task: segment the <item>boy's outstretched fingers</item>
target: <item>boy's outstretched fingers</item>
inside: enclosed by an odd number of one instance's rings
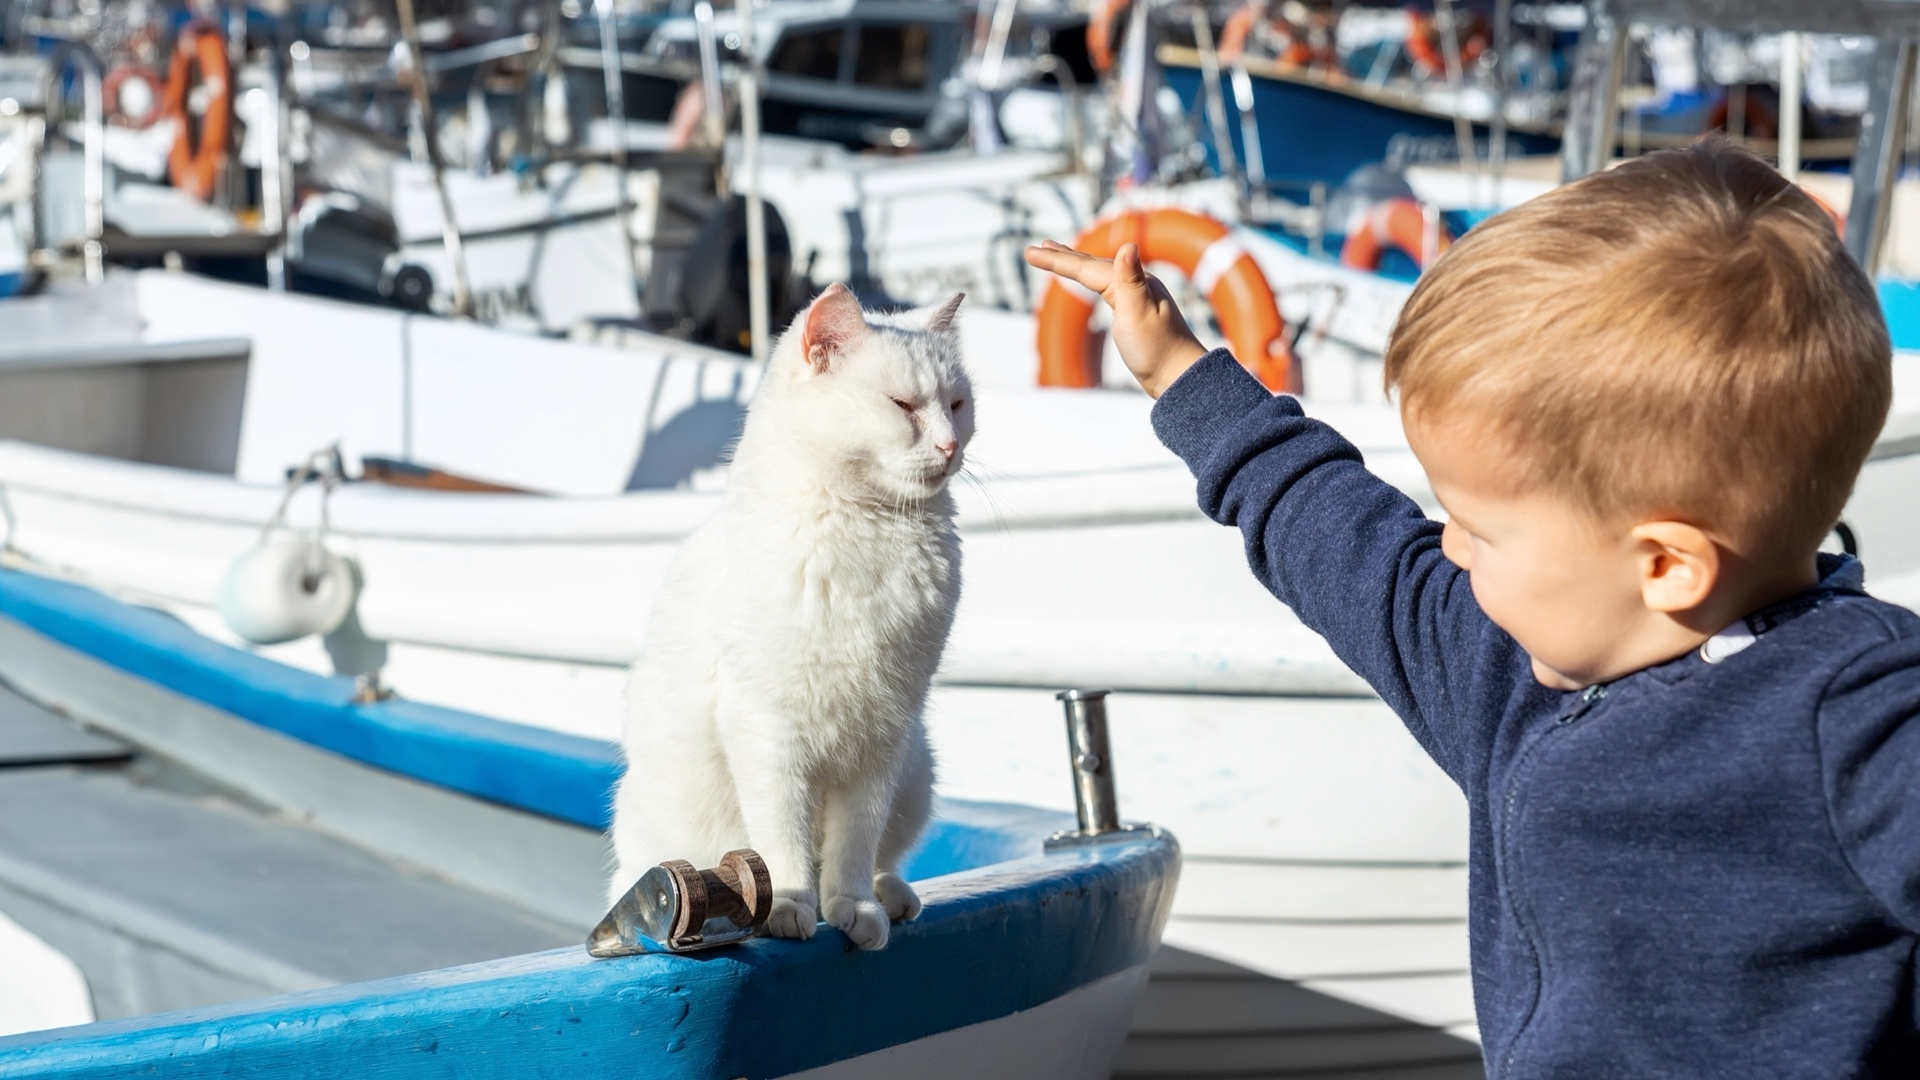
[[[1122,360],[1147,392],[1155,397],[1206,352],[1181,315],[1164,285],[1144,269],[1137,243],[1122,244],[1112,260],[1089,255],[1049,240],[1026,249],[1025,257],[1033,266],[1075,282],[1102,297],[1113,310],[1112,336]]]
[[[1026,260],[1033,266],[1073,281],[1094,292],[1104,294],[1113,277],[1113,264],[1111,260],[1085,254],[1051,240],[1046,240],[1025,250]]]

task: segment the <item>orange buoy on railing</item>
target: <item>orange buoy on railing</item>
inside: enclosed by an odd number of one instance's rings
[[[1094,0],[1090,7],[1086,32],[1086,43],[1090,64],[1099,76],[1110,73],[1116,62],[1115,46],[1119,33],[1119,24],[1129,13],[1132,0]]]
[[[1270,390],[1298,392],[1302,383],[1273,292],[1256,262],[1234,238],[1230,227],[1209,216],[1174,208],[1124,212],[1094,224],[1074,241],[1074,249],[1110,259],[1124,243],[1138,243],[1142,261],[1175,264],[1209,298],[1214,314],[1237,359]],[[1057,278],[1049,284],[1037,312],[1037,346],[1040,359],[1039,386],[1091,388],[1099,383],[1099,341],[1088,325],[1098,296]]]
[[[214,25],[198,21],[186,24],[179,32],[170,64],[163,114],[174,118],[177,128],[168,156],[168,178],[177,187],[204,201],[211,199],[219,172],[226,165],[232,120],[232,80],[225,35]],[[209,94],[205,114],[197,119],[198,137],[188,104],[195,71]]]
[[[1249,2],[1236,10],[1224,24],[1219,37],[1216,52],[1221,62],[1232,63],[1240,59],[1247,51],[1249,40],[1255,27],[1265,16],[1264,9]]]
[[[1348,234],[1341,251],[1340,260],[1344,266],[1376,272],[1387,249],[1396,249],[1407,255],[1423,271],[1451,245],[1451,239],[1436,221],[1430,231],[1427,216],[1420,204],[1408,198],[1401,197],[1384,200],[1374,205]]]
[[[1235,11],[1224,24],[1217,48],[1219,59],[1225,63],[1235,63],[1247,54],[1251,38],[1256,28],[1264,23],[1277,45],[1282,46],[1273,58],[1278,64],[1299,67],[1319,65],[1335,70],[1335,56],[1330,48],[1315,48],[1311,41],[1311,32],[1279,18],[1269,18],[1264,4],[1248,3]]]
[[[138,130],[152,126],[164,112],[165,91],[157,77],[145,67],[130,63],[124,63],[116,66],[105,75],[102,86],[104,110],[108,121],[120,126]],[[129,108],[129,96],[137,103],[141,94],[148,100],[145,110]]]
[[[1433,17],[1417,12],[1409,12],[1409,31],[1405,43],[1405,49],[1410,60],[1419,72],[1430,75],[1444,73],[1446,69],[1445,48],[1442,33]],[[1469,24],[1465,33],[1461,33],[1459,38],[1460,62],[1463,68],[1472,66],[1491,44],[1484,22],[1476,19]]]

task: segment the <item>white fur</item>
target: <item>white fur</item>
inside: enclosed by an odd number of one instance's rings
[[[934,768],[922,721],[923,704],[952,622],[960,586],[960,552],[947,481],[961,468],[974,407],[953,321],[958,295],[921,327],[864,319],[851,295],[836,285],[799,316],[778,344],[745,422],[721,511],[692,534],[676,558],[653,608],[645,651],[632,670],[624,751],[630,767],[615,792],[613,898],[653,864],[675,857],[710,867],[730,848],[753,847],[767,860],[777,895],[769,930],[778,936],[807,938],[821,916],[867,950],[885,946],[891,921],[916,917],[920,901],[896,871],[929,816]]]

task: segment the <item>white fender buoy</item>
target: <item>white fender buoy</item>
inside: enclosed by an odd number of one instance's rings
[[[218,610],[229,627],[241,638],[259,645],[283,643],[309,635],[329,633],[345,621],[356,599],[356,577],[348,563],[314,539],[284,535],[261,544],[236,559],[223,578],[218,593]]]

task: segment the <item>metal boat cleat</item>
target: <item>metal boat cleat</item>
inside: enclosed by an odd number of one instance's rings
[[[1117,802],[1105,704],[1109,690],[1074,689],[1055,695],[1064,705],[1070,759],[1074,780],[1078,828],[1049,835],[1044,844],[1045,850],[1136,838],[1157,832],[1151,825],[1129,825],[1121,823]]]
[[[685,860],[669,860],[651,868],[626,892],[588,936],[587,949],[592,956],[603,958],[654,952],[687,952],[728,944],[753,936],[766,922],[772,909],[773,887],[764,859],[748,848],[728,852],[715,869],[699,870]]]

